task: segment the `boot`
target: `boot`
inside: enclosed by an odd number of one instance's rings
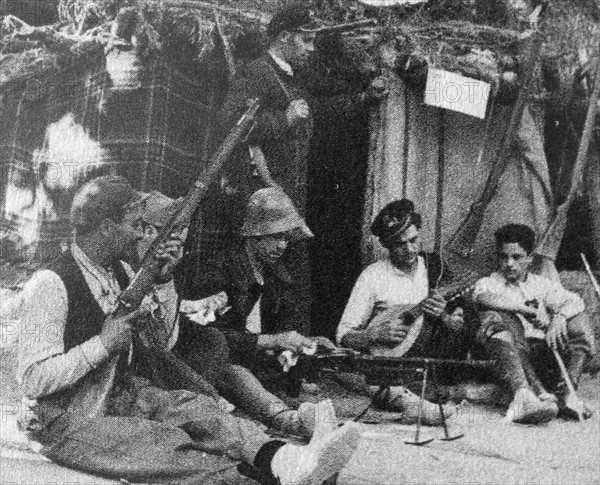
[[[342,427],[330,432],[323,430],[315,430],[315,435],[307,446],[297,446],[289,443],[279,448],[273,457],[271,463],[272,475],[277,479],[281,485],[320,485],[340,472],[350,460],[359,443],[361,437],[356,423],[349,422]]]
[[[513,344],[504,340],[493,338],[489,338],[485,346],[485,350],[489,358],[497,361],[494,370],[497,378],[510,386],[511,391],[515,394],[520,389],[525,388],[529,388],[529,383],[518,352]]]
[[[393,386],[385,391],[381,398],[374,405],[383,410],[402,413],[402,421],[406,424],[413,424],[418,421],[420,397],[413,393],[405,387],[401,386]],[[422,403],[421,418],[422,424],[428,426],[441,426],[443,422],[438,404],[436,404],[424,399]],[[443,407],[445,419],[448,419],[456,413],[455,408],[448,406]]]
[[[525,349],[520,349],[519,354],[522,366],[530,386],[539,399],[543,401],[553,402],[555,403],[559,400],[553,393],[548,392],[538,377],[536,372],[532,365],[528,354]]]
[[[515,394],[514,398],[507,411],[507,418],[516,423],[525,424],[537,424],[550,421],[556,417],[558,413],[558,407],[555,402],[544,401],[540,400],[530,388],[521,388]]]
[[[557,386],[555,392],[558,398],[559,416],[565,419],[574,420],[578,420],[580,415],[585,419],[589,419],[593,415],[594,409],[589,405],[583,401],[575,394],[570,393],[567,385],[565,381],[561,380]],[[582,351],[573,351],[570,355],[567,370],[572,382],[574,389],[577,390],[587,359],[587,354]]]
[[[508,409],[507,416],[512,422],[524,424],[536,424],[549,421],[555,418],[558,412],[556,404],[550,401],[543,401],[538,398],[531,388],[524,367],[535,374],[529,364],[528,358],[523,351],[519,352],[512,343],[504,340],[490,338],[486,344],[486,349],[488,356],[496,361],[496,374],[498,378],[509,385],[513,393],[513,400]],[[534,382],[538,379],[535,377]]]

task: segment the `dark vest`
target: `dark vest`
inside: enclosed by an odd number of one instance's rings
[[[63,337],[65,353],[95,336],[100,334],[106,316],[93,296],[81,271],[70,251],[67,251],[47,268],[59,275],[66,288],[68,299],[68,309],[67,320]],[[129,279],[122,265],[117,263],[112,269],[122,290],[128,286]]]

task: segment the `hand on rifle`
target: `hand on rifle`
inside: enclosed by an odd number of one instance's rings
[[[389,320],[375,327],[369,327],[364,331],[366,334],[369,342],[382,345],[386,345],[390,347],[393,347],[401,343],[405,338],[408,331],[408,327],[404,326],[401,322]]]
[[[148,316],[148,311],[147,307],[141,307],[126,315],[118,317],[113,315],[109,315],[104,322],[102,330],[99,336],[102,343],[109,355],[113,355],[129,348],[131,344],[132,334],[132,326],[135,320]]]
[[[185,239],[185,230],[178,233],[172,233],[169,240],[165,243],[158,246],[155,255],[155,257],[162,266],[161,273],[158,283],[164,283],[170,281],[173,276],[173,272],[183,255],[183,242]]]
[[[435,318],[440,318],[444,312],[446,308],[447,303],[443,296],[436,290],[432,290],[430,294],[421,304],[422,307],[425,314]]]
[[[286,115],[288,126],[292,127],[293,126],[300,121],[308,118],[310,113],[308,103],[303,99],[293,99],[290,103],[286,111]]]
[[[556,314],[553,318],[548,327],[545,338],[547,344],[550,348],[558,350],[560,348],[566,343],[567,339],[567,320],[564,316],[560,314]]]

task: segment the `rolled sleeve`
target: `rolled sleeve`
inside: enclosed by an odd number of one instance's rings
[[[575,316],[581,313],[585,310],[585,305],[582,298],[577,294],[567,290],[559,282],[551,282],[546,295],[546,304],[554,312],[562,314],[566,319],[570,319]]]
[[[80,349],[83,356],[91,368],[95,369],[110,357],[106,349],[102,343],[100,337],[96,336],[85,342],[79,346]]]
[[[336,341],[339,346],[343,338],[347,333],[353,330],[361,330],[367,327],[368,322],[373,312],[375,301],[368,271],[363,271],[356,282],[337,329],[336,336]]]

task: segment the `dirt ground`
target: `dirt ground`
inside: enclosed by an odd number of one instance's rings
[[[441,428],[423,428],[422,439],[433,437],[434,441],[422,447],[408,445],[405,441],[414,439],[414,427],[397,423],[398,414],[369,411],[365,419],[379,424],[361,424],[363,439],[351,463],[339,476],[338,485],[397,485],[401,484],[490,485],[585,485],[600,484],[600,375],[594,378],[586,375],[581,384],[580,394],[597,410],[591,419],[581,423],[558,420],[539,426],[516,425],[505,420],[503,408],[466,401],[459,405],[457,415],[450,420],[450,434],[465,434],[457,441],[442,441],[443,433]],[[10,444],[13,429],[14,403],[19,401],[14,374],[16,358],[12,342],[10,319],[3,322],[0,350],[0,397],[2,409],[0,427],[1,452],[0,463],[0,485],[67,485],[96,485],[120,483],[74,472],[43,461],[31,454],[21,451]],[[339,416],[344,420],[354,416],[367,406],[369,400],[341,393],[332,395]],[[594,320],[596,333],[600,335],[598,321],[598,304],[593,294],[582,283],[582,274],[576,274],[565,282],[569,286],[580,291]],[[303,395],[304,399],[318,399],[317,395]]]
[[[398,424],[386,419],[383,413],[375,416],[383,421],[375,425],[363,425],[363,440],[352,463],[341,475],[338,481],[340,485],[456,484],[489,485],[495,484],[544,485],[584,485],[600,484],[600,423],[597,411],[590,420],[580,423],[558,419],[542,426],[517,425],[506,421],[503,409],[488,405],[464,403],[451,421],[450,434],[465,434],[456,441],[441,441],[444,432],[439,428],[424,428],[422,439],[433,437],[434,441],[422,447],[406,444],[405,440],[414,440],[414,427]],[[597,409],[600,409],[600,378],[587,377],[582,383],[580,394]]]
[[[451,435],[462,433],[463,437],[454,441],[442,441],[443,433],[441,428],[422,427],[422,439],[433,437],[434,441],[420,448],[404,442],[414,439],[415,427],[394,422],[395,414],[370,411],[364,418],[369,421],[381,421],[377,424],[360,424],[363,438],[351,463],[338,478],[338,485],[397,485],[401,484],[492,485],[591,485],[600,483],[600,422],[597,411],[591,419],[581,423],[559,420],[540,426],[518,425],[505,421],[503,409],[492,406],[464,402],[450,422]],[[116,483],[64,469],[50,463],[30,460],[31,456],[9,453],[3,450],[0,467],[0,484],[5,485],[61,484],[78,485],[99,485]],[[591,379],[587,377],[582,384],[580,394],[598,410],[600,406],[600,378]],[[354,414],[367,404],[367,400],[341,397],[334,401],[341,417]]]

